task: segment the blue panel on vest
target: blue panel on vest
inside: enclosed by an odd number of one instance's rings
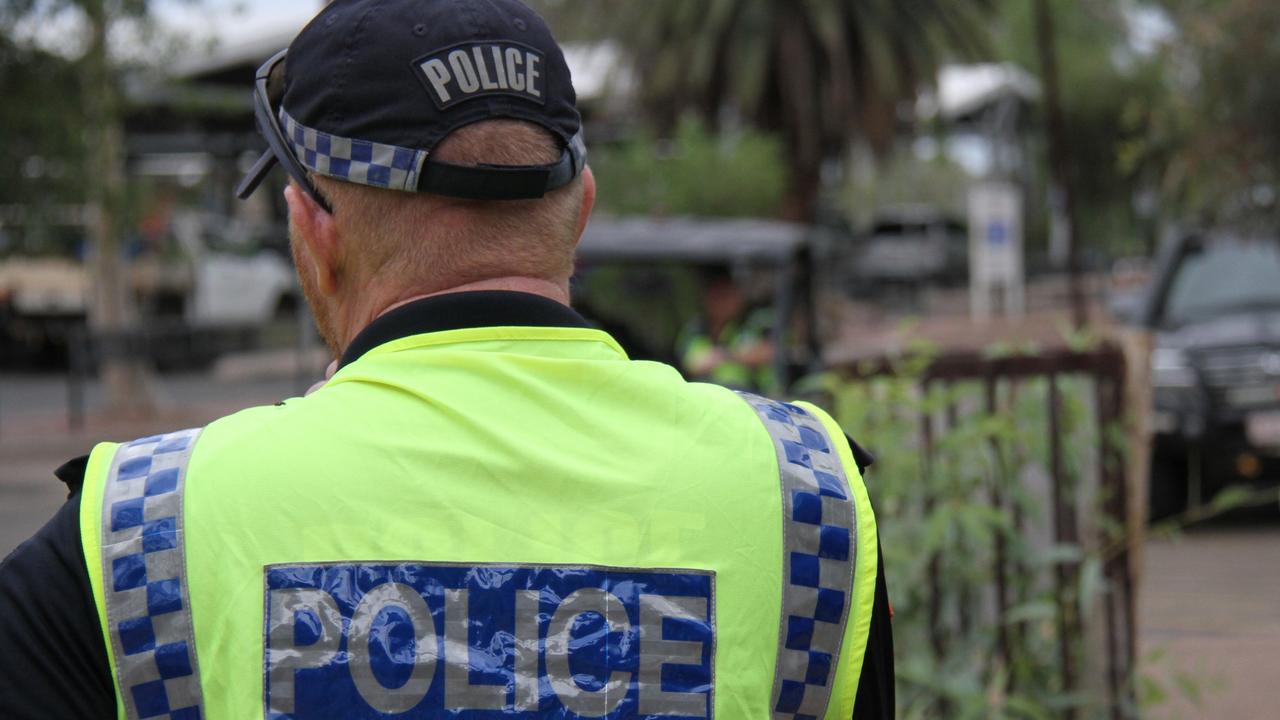
[[[161,615],[172,612],[176,612],[182,609],[182,601],[181,582],[176,579],[160,580],[147,584],[146,602],[149,616]]]
[[[813,685],[826,686],[829,677],[832,670],[832,655],[827,653],[810,651],[809,656],[809,662],[806,675],[806,684]]]
[[[173,492],[177,489],[180,470],[176,467],[158,471],[149,475],[146,481],[144,495],[152,497]]]
[[[825,453],[830,452],[830,449],[823,435],[812,429],[807,427],[798,427],[797,431],[801,440],[803,445],[807,448]]]
[[[831,474],[816,470],[813,473],[821,489],[820,494],[821,496],[834,498],[842,500],[846,500],[847,498],[840,479]]]
[[[132,480],[146,476],[150,471],[152,460],[151,455],[146,455],[125,461],[121,464],[118,473],[117,479],[120,481]]]
[[[484,566],[372,563],[268,567],[266,581],[264,644],[265,715],[269,718],[448,718],[462,720],[605,717],[609,720],[711,718],[713,705],[714,575],[706,572],[555,566]]]
[[[820,530],[820,550],[819,554],[821,558],[845,561],[849,560],[849,552],[851,541],[851,535],[847,528],[835,526],[822,526]]]
[[[818,598],[814,614],[814,619],[827,623],[838,624],[842,615],[845,598],[845,593],[841,591],[827,588],[819,588],[818,593]]]
[[[137,685],[132,688],[133,697],[139,717],[146,718],[163,715],[169,713],[169,702],[163,680],[154,681]]]
[[[121,621],[118,626],[123,650],[126,655],[132,655],[142,652],[153,650],[155,646],[155,638],[153,625],[149,616]]]
[[[781,686],[779,694],[779,699],[775,709],[779,712],[788,713],[794,713],[798,711],[804,696],[805,690],[805,683],[787,680],[783,680]]]
[[[139,588],[145,585],[147,580],[145,561],[145,555],[141,553],[114,558],[112,565],[113,587],[116,592]]]
[[[812,461],[810,457],[809,450],[806,446],[785,439],[780,442],[784,449],[787,461],[794,464],[807,468],[812,468]]]
[[[144,520],[144,502],[142,498],[124,500],[114,503],[111,508],[111,532],[117,532],[142,525]]]
[[[822,523],[822,504],[820,495],[796,491],[793,495],[793,515],[792,520],[796,522],[817,525]]]
[[[789,616],[787,634],[785,645],[788,649],[797,650],[806,650],[810,648],[815,627],[815,621],[809,618]]]
[[[790,557],[791,563],[791,575],[790,580],[791,584],[804,587],[817,588],[821,587],[821,566],[820,557],[804,553],[793,552]]]
[[[193,674],[187,643],[183,642],[178,642],[158,647],[155,654],[156,664],[162,678],[169,679],[188,676]]]

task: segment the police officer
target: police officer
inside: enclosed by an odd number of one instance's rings
[[[568,68],[544,21],[516,0],[337,0],[259,71],[255,94],[258,123],[271,148],[240,189],[247,195],[276,163],[291,175],[286,193],[296,266],[321,332],[340,360],[329,382],[307,397],[233,415],[201,428],[103,446],[58,471],[75,492],[68,505],[0,569],[0,717],[253,718],[863,718],[892,716],[892,651],[875,521],[852,446],[822,410],[685,382],[668,366],[630,361],[611,337],[588,326],[567,304],[573,254],[595,198]]]
[[[772,311],[767,308],[748,309],[744,294],[729,269],[721,266],[702,268],[700,275],[702,312],[685,327],[677,340],[677,353],[687,377],[697,380],[711,382],[735,389],[771,394],[777,391],[774,363],[776,349],[772,339]]]

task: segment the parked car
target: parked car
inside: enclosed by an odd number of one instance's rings
[[[284,227],[247,225],[222,217],[201,213],[181,213],[175,216],[164,244],[133,253],[126,267],[127,284],[145,325],[154,328],[180,328],[203,336],[199,357],[173,359],[175,364],[206,362],[220,352],[249,344],[253,331],[294,316],[301,304],[300,291],[287,251],[287,231]],[[90,269],[85,261],[71,254],[35,256],[14,255],[0,260],[0,362],[46,366],[67,357],[69,346],[84,326],[91,297]]]
[[[195,214],[174,219],[174,233],[193,272],[193,280],[183,299],[181,315],[188,325],[198,328],[225,326],[259,326],[295,313],[300,306],[300,289],[287,248],[287,227],[265,225],[246,225],[215,216]]]
[[[1151,487],[1151,516],[1158,519],[1182,510],[1190,502],[1202,502],[1227,485],[1243,483],[1275,486],[1280,479],[1280,237],[1251,238],[1224,234],[1185,235],[1169,245],[1159,259],[1146,310],[1145,322],[1157,332],[1153,360],[1155,449]]]
[[[879,215],[853,255],[852,279],[862,287],[938,284],[960,284],[968,278],[968,235],[964,224],[948,216],[941,211],[927,206],[911,206],[884,212]]]

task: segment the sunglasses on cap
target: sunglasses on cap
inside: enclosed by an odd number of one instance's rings
[[[328,213],[332,214],[332,207],[315,186],[308,171],[297,158],[285,136],[279,118],[279,112],[285,89],[284,70],[287,53],[287,48],[277,53],[265,62],[256,73],[253,99],[255,118],[260,133],[268,143],[268,149],[256,162],[236,190],[236,195],[243,200],[251,196],[274,166],[279,163],[304,192]]]

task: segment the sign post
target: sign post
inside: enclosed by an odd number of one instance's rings
[[[1018,316],[1025,312],[1025,293],[1023,199],[1021,190],[1014,184],[1002,182],[985,182],[974,185],[969,194],[971,315],[976,319],[985,320],[997,315]]]

